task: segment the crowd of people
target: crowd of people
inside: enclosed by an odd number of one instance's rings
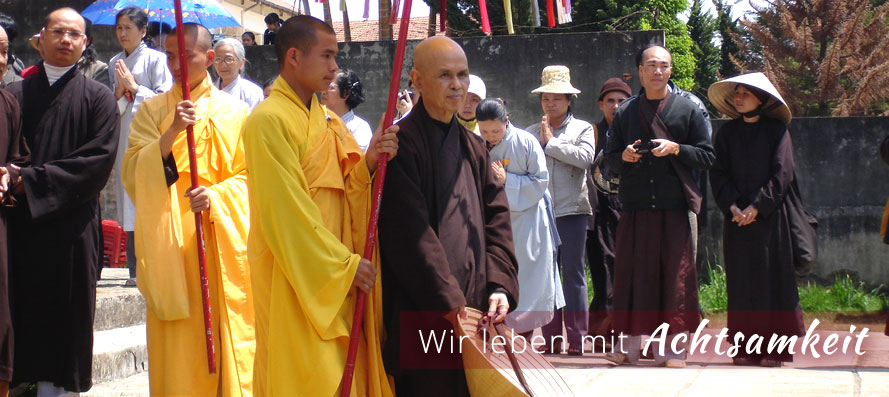
[[[333,395],[340,389],[358,291],[368,294],[355,365],[354,395],[469,395],[460,353],[423,350],[423,333],[453,331],[471,308],[483,311],[486,321],[505,322],[542,353],[582,355],[598,348],[584,345],[585,336],[629,335],[621,347],[606,343],[608,360],[620,366],[644,359],[640,341],[662,324],[669,324],[669,347],[682,346],[700,322],[695,254],[704,169],[725,220],[723,237],[728,283],[728,328],[746,334],[802,335],[803,327],[791,250],[787,197],[795,185],[788,105],[764,75],[753,73],[718,82],[708,91],[711,103],[734,119],[721,128],[713,143],[704,102],[671,84],[672,56],[664,46],[642,48],[636,59],[642,90],[635,94],[622,78],[604,80],[597,98],[604,118],[593,125],[574,116],[572,105],[579,94],[565,65],[546,66],[536,89],[541,107],[540,121],[521,129],[512,123],[506,101],[492,96],[481,77],[469,74],[469,61],[460,45],[443,35],[423,40],[413,52],[410,86],[400,95],[397,124],[375,130],[353,111],[366,99],[358,74],[336,65],[337,41],[332,27],[312,17],[268,18],[263,43],[274,43],[280,74],[262,87],[244,78],[245,48],[256,43],[254,34],[215,42],[206,27],[184,24],[187,76],[180,70],[176,32],[157,29],[162,45],[153,42],[147,15],[137,7],[120,10],[114,27],[121,50],[93,80],[81,60],[89,42],[89,24],[74,9],[53,10],[34,42],[43,59],[28,74],[6,53],[17,32],[0,29],[0,74],[13,75],[0,93],[0,197],[0,386],[36,383],[39,397],[90,389],[96,274],[101,263],[99,193],[109,178],[116,180],[119,218],[128,236],[130,273],[146,301],[151,395]],[[218,373],[208,374],[195,214],[200,213]],[[390,157],[380,208],[378,256],[363,259],[377,159],[384,153]],[[793,360],[789,353],[735,356],[734,364],[774,366]],[[669,348],[650,357],[659,365],[684,368],[686,353]],[[195,130],[196,176],[189,166],[186,127]],[[188,80],[192,100],[183,101],[182,80]]]

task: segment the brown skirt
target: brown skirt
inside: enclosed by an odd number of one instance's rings
[[[623,212],[617,228],[613,293],[613,318],[615,331],[630,335],[650,335],[660,326],[665,323],[669,325],[668,335],[695,330],[700,322],[700,311],[698,299],[697,278],[688,213],[684,211],[650,211],[644,210]]]

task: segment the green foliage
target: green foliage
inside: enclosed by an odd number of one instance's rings
[[[708,264],[707,271],[707,282],[700,283],[699,288],[699,296],[701,307],[704,311],[711,312],[723,312],[727,310],[726,276],[722,267],[718,265],[715,266]]]
[[[868,289],[863,282],[854,280],[848,275],[835,278],[834,283],[828,286],[821,286],[811,283],[799,287],[799,297],[803,311],[810,312],[843,312],[866,311],[881,311],[889,308],[889,297],[880,291],[882,286],[876,288]],[[706,281],[699,284],[699,296],[702,310],[713,313],[727,311],[726,274],[721,266],[707,266]]]
[[[717,75],[720,58],[719,49],[713,42],[717,27],[716,19],[703,10],[703,0],[693,0],[687,25],[690,37],[693,44],[692,51],[697,61],[694,77],[693,93],[701,98],[706,98],[709,86],[717,81]]]
[[[834,284],[827,287],[823,287],[810,283],[799,288],[800,302],[804,311],[879,311],[889,308],[889,297],[881,293],[879,287],[868,290],[862,281],[855,282],[848,274],[844,276],[836,278]]]

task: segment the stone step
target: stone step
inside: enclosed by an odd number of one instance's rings
[[[126,378],[100,383],[94,384],[92,388],[87,392],[81,394],[81,397],[149,397],[149,380],[147,372],[141,372]]]
[[[146,326],[142,324],[129,327],[94,332],[93,361],[92,365],[93,383],[100,383],[127,378],[135,374],[146,371],[148,367],[148,362],[146,336]]]
[[[144,324],[146,312],[144,299],[136,287],[124,285],[128,278],[128,270],[124,268],[104,268],[102,274],[102,279],[98,282],[96,298],[96,310],[94,322],[94,331],[102,331],[128,327]]]

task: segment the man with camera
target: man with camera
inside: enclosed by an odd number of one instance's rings
[[[650,46],[636,56],[642,90],[639,95],[624,102],[615,114],[606,150],[609,166],[620,178],[619,197],[622,209],[621,217],[617,228],[613,293],[613,323],[615,331],[631,336],[606,357],[616,364],[632,363],[639,359],[641,335],[651,335],[662,323],[670,326],[663,351],[654,350],[655,363],[670,367],[685,367],[683,344],[668,343],[675,337],[687,339],[686,332],[696,329],[700,320],[698,307],[697,278],[693,253],[689,211],[699,213],[701,206],[701,195],[692,175],[691,169],[708,169],[714,161],[714,153],[707,130],[707,121],[695,104],[686,98],[672,93],[667,87],[672,69],[671,53],[662,46]]]

